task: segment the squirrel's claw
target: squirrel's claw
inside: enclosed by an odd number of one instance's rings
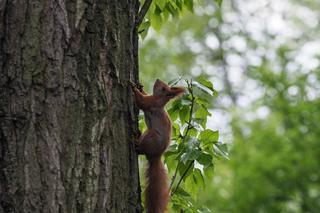
[[[130,80],[129,79],[129,84],[130,84],[132,88],[136,88],[140,91],[144,90],[143,89],[143,85],[139,83],[135,83]]]
[[[137,154],[142,154],[141,150],[139,148],[139,139],[134,139],[134,148]]]
[[[142,84],[138,83],[137,82],[136,87],[141,91],[142,90],[144,86]]]
[[[134,141],[133,139],[134,144],[134,148],[137,153],[140,154],[141,154],[141,150],[139,148],[139,139],[141,135],[142,134],[140,130],[138,129],[135,134]]]
[[[133,82],[130,80],[129,79],[129,84],[134,88],[138,86]]]
[[[138,139],[142,134],[142,133],[139,129],[137,130],[136,131],[135,135]]]

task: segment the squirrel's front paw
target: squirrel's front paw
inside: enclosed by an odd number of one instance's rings
[[[136,87],[139,91],[142,91],[144,86],[142,84],[138,83],[137,82]]]
[[[135,83],[130,80],[129,79],[129,83],[133,89],[135,88],[139,90],[140,92],[143,91],[143,85],[139,83]]]
[[[130,80],[129,79],[129,84],[130,84],[132,88],[136,88],[137,86],[135,83]]]
[[[135,137],[137,138],[141,138],[140,137],[142,134],[143,133],[139,130],[141,129],[137,129],[135,133]]]
[[[139,148],[139,146],[136,142],[134,145],[135,150],[137,154],[143,154]]]
[[[139,148],[139,139],[134,139],[134,148],[137,154],[144,154],[140,151],[142,150]]]

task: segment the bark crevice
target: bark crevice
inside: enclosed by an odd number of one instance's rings
[[[138,0],[120,0],[107,2],[92,0],[56,0],[41,0],[9,1],[5,0],[0,2],[0,163],[0,211],[21,213],[28,212],[58,212],[76,213],[87,212],[141,212],[137,155],[134,151],[132,143],[137,127],[137,110],[134,106],[131,89],[128,84],[129,79],[138,80],[138,36],[136,31],[132,31],[137,11]]]

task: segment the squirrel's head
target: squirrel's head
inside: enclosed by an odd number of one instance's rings
[[[185,91],[186,90],[182,87],[171,87],[167,85],[167,84],[162,81],[158,79],[157,79],[154,84],[153,91],[153,95],[158,96],[158,97],[163,99],[167,101],[167,102],[171,99],[176,97],[184,93]]]

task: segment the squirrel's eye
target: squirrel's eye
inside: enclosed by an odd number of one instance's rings
[[[163,91],[167,90],[163,87],[162,90]]]

